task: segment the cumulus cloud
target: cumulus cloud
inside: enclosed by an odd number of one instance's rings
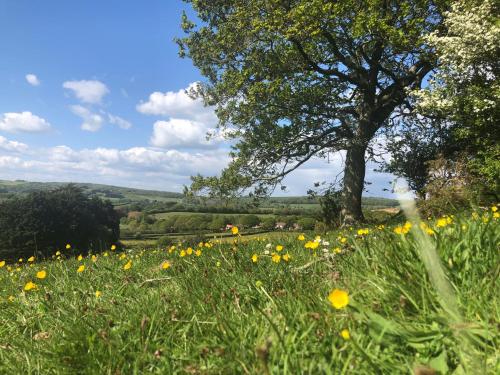
[[[132,124],[128,121],[118,116],[113,115],[109,113],[107,113],[108,120],[110,124],[116,125],[120,127],[122,129],[130,129],[132,126]]]
[[[217,119],[212,107],[205,107],[201,99],[192,99],[186,92],[196,87],[197,83],[191,83],[186,89],[182,89],[176,92],[172,91],[163,92],[153,92],[147,101],[139,103],[136,108],[141,113],[149,115],[157,115],[175,118],[185,119],[202,123],[213,126],[217,123]]]
[[[31,74],[25,74],[25,78],[28,83],[33,86],[37,86],[41,83],[37,76],[34,74],[29,73]]]
[[[0,150],[11,152],[23,152],[27,151],[28,147],[26,144],[19,142],[15,141],[11,141],[6,138],[2,136],[0,136]]]
[[[95,132],[99,130],[102,126],[104,121],[101,115],[94,113],[88,109],[80,105],[73,105],[69,107],[73,113],[81,118],[83,121],[81,125],[81,129],[86,131]]]
[[[194,148],[215,147],[222,139],[222,137],[214,137],[207,141],[207,133],[211,133],[215,132],[215,129],[209,128],[204,124],[199,122],[183,119],[173,118],[167,121],[158,121],[154,123],[153,129],[153,133],[149,142],[154,146],[163,148],[180,147]]]
[[[45,132],[51,129],[51,125],[44,119],[35,115],[28,111],[17,113],[12,112],[10,113],[4,113],[0,118],[0,131],[4,131],[13,133],[26,132],[30,133]]]
[[[82,102],[92,104],[96,104],[100,103],[102,99],[105,95],[109,93],[109,90],[105,84],[99,81],[95,80],[82,80],[78,81],[67,81],[63,83],[63,87],[71,91],[75,96],[78,99]]]

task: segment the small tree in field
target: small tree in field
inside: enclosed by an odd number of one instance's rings
[[[184,17],[182,26],[188,36],[178,40],[181,56],[189,56],[208,80],[191,92],[195,96],[202,97],[206,104],[215,106],[220,126],[228,136],[237,140],[232,153],[233,161],[219,178],[193,177],[193,191],[214,190],[214,194],[238,192],[237,187],[255,188],[255,194],[268,194],[287,175],[314,157],[325,157],[328,153],[346,150],[343,181],[342,212],[344,221],[362,220],[361,200],[365,176],[366,152],[372,140],[399,108],[405,105],[408,91],[420,88],[425,77],[436,65],[433,53],[424,37],[441,26],[442,14],[449,2],[445,0],[416,0],[402,1],[380,0],[287,0],[185,0],[191,3],[202,23],[198,26]]]

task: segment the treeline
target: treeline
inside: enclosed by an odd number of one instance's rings
[[[80,188],[73,185],[69,185],[52,190],[32,192],[25,195],[12,198],[0,203],[0,259],[14,259],[31,255],[46,256],[53,254],[55,250],[62,250],[68,245],[82,253],[103,251],[119,241],[120,234],[119,225],[119,214],[109,201],[104,201],[96,197],[87,197]]]

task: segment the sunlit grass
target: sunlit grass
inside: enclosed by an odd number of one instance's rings
[[[498,219],[490,209],[479,212],[426,223],[435,232],[427,237],[438,253],[461,315],[461,324],[450,324],[435,288],[422,261],[412,233],[390,227],[347,228],[318,238],[312,232],[298,239],[297,234],[229,238],[220,242],[216,239],[192,248],[140,249],[122,253],[111,251],[78,260],[78,249],[61,249],[61,259],[5,264],[0,269],[0,373],[12,374],[109,373],[266,373],[332,373],[336,374],[411,373],[420,366],[432,367],[446,374],[461,368],[464,348],[457,332],[465,332],[474,338],[475,373],[496,373],[499,368],[498,332],[499,314],[499,240]],[[24,290],[29,281],[36,287]]]

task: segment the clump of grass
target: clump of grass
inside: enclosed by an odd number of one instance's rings
[[[75,250],[61,250],[61,259],[21,265],[5,265],[0,270],[0,373],[72,373],[300,373],[410,373],[421,366],[445,373],[460,371],[469,344],[473,349],[475,373],[496,373],[499,365],[497,327],[499,320],[498,302],[499,240],[498,220],[490,210],[472,218],[469,214],[454,217],[442,227],[435,220],[426,224],[435,232],[427,238],[439,259],[453,303],[452,311],[442,300],[443,296],[421,258],[418,235],[410,232],[397,234],[392,227],[347,228],[315,240],[315,234],[306,233],[304,241],[292,236],[256,237],[246,241],[236,235],[230,240],[165,249],[140,249],[124,253],[113,251],[78,260]],[[333,289],[346,291],[349,297],[347,306],[335,309],[327,298]],[[458,332],[470,335],[475,339],[466,345]],[[449,319],[454,308],[460,315],[456,322]],[[30,280],[37,286],[27,292],[23,289]],[[42,270],[46,271],[45,279],[35,277]],[[76,272],[81,265],[86,266],[82,272]]]

